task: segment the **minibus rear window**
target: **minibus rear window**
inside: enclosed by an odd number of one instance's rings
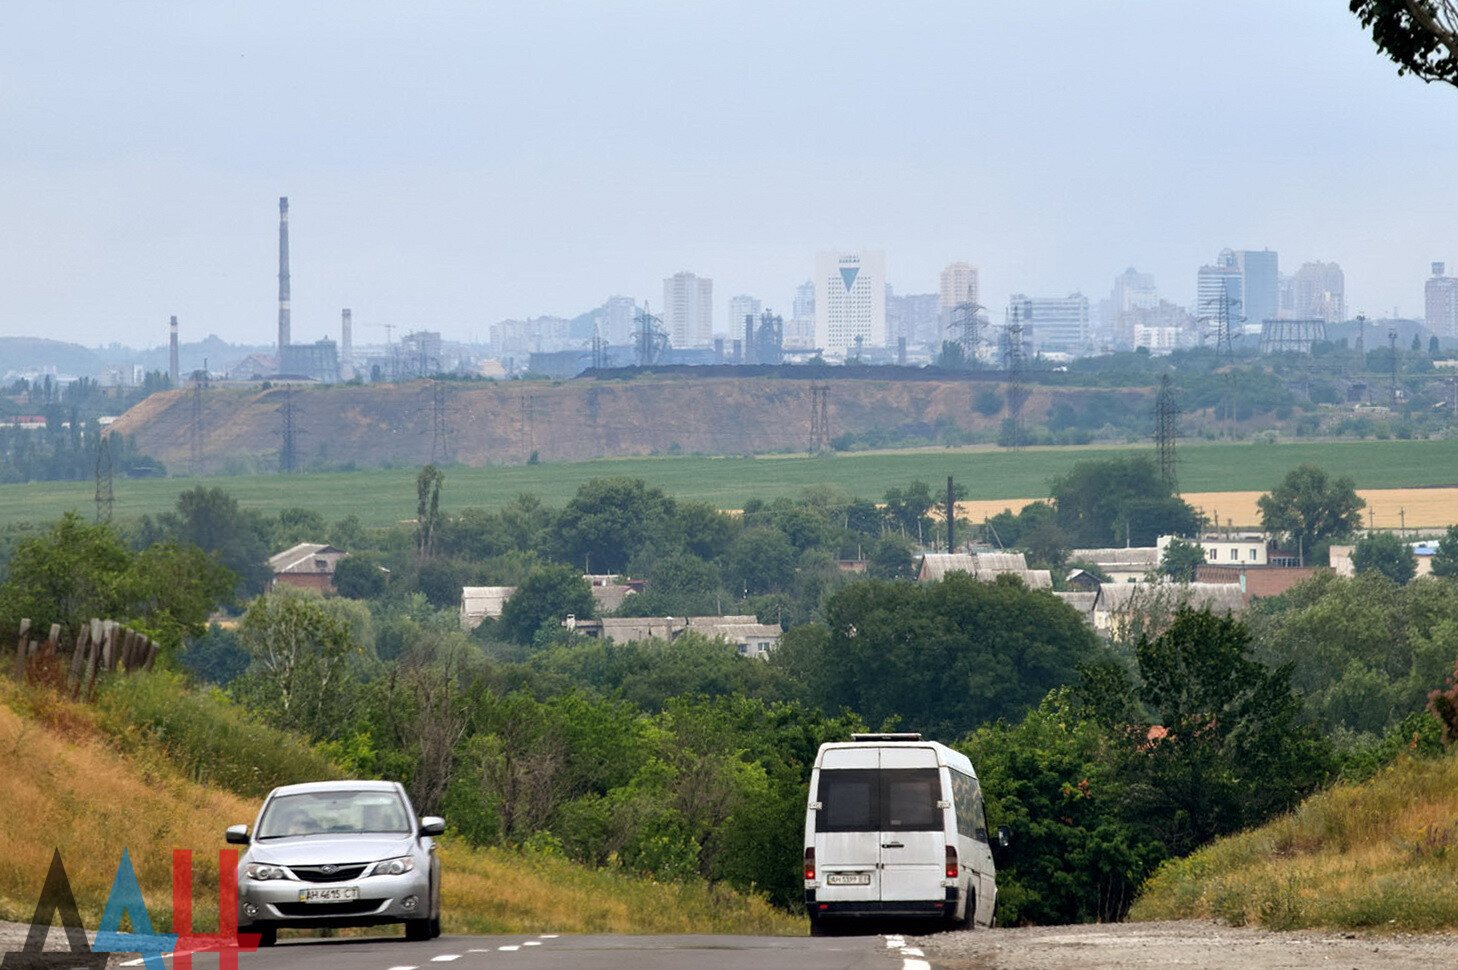
[[[816,830],[826,832],[874,831],[933,831],[942,829],[942,812],[936,805],[941,796],[941,784],[937,768],[920,769],[822,769],[819,776],[818,799],[822,806],[816,814]]]

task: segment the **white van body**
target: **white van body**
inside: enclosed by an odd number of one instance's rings
[[[935,919],[951,927],[992,926],[996,899],[995,873],[979,782],[967,756],[916,734],[856,734],[852,742],[822,744],[812,772],[805,822],[805,899],[812,934],[824,933],[841,921],[875,917]]]

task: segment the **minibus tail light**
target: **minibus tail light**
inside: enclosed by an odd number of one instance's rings
[[[816,879],[815,850],[813,847],[807,847],[804,851],[804,879],[808,881],[812,881]]]
[[[956,848],[948,844],[945,849],[945,876],[949,879],[957,879],[960,874],[960,867]]]

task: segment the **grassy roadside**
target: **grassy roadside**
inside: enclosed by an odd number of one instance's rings
[[[217,925],[218,850],[224,848],[221,831],[229,824],[253,821],[259,802],[216,786],[220,773],[207,774],[214,787],[198,783],[180,755],[183,748],[209,740],[205,729],[197,737],[163,736],[138,723],[119,731],[117,708],[100,709],[63,700],[42,689],[20,688],[0,677],[0,847],[0,920],[29,921],[55,849],[59,847],[85,924],[96,927],[123,849],[128,849],[157,932],[171,928],[171,850],[186,847],[194,851],[194,923],[202,932]],[[699,882],[664,884],[616,872],[588,870],[562,859],[500,850],[478,850],[449,838],[442,847],[444,919],[446,932],[498,933],[540,932],[800,934],[805,924],[763,901]],[[234,725],[237,730],[268,731],[245,718]],[[192,711],[192,720],[217,716],[201,705]],[[247,775],[242,766],[233,766],[226,777]],[[145,706],[168,694],[164,684]]]
[[[1139,453],[1153,455],[1150,443],[1121,447],[1100,446],[1031,448],[1016,451],[979,447],[834,454],[830,456],[705,457],[622,458],[558,464],[447,468],[443,500],[448,509],[497,508],[523,492],[535,493],[548,505],[561,507],[589,478],[618,475],[640,477],[678,499],[704,501],[721,508],[741,508],[747,499],[797,496],[805,487],[828,483],[864,498],[879,498],[888,488],[919,479],[935,485],[951,475],[968,488],[969,499],[1009,499],[1048,495],[1050,479],[1066,473],[1076,462]],[[1314,462],[1339,475],[1351,475],[1359,488],[1416,488],[1458,483],[1458,440],[1320,441],[1293,440],[1274,444],[1199,442],[1180,443],[1180,488],[1192,492],[1269,490],[1299,463]],[[181,492],[200,484],[224,488],[245,506],[271,515],[288,506],[326,510],[331,522],[353,513],[367,526],[383,527],[415,515],[417,467],[398,469],[303,474],[142,480],[118,479],[114,484],[114,514],[121,519],[169,511]],[[94,502],[94,482],[0,484],[0,527],[23,521],[51,521],[70,508],[89,512]]]
[[[1340,784],[1311,798],[1293,812],[1260,828],[1218,841],[1186,858],[1166,863],[1146,885],[1129,916],[1134,921],[1199,918],[1216,918],[1233,925],[1258,925],[1271,929],[1326,927],[1421,931],[1458,930],[1458,759],[1452,755],[1428,761],[1403,757],[1363,785]]]

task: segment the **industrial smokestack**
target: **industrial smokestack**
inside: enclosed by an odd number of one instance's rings
[[[341,333],[341,345],[342,361],[344,366],[353,367],[352,342],[352,310],[346,307],[342,310]]]
[[[170,339],[169,376],[171,384],[174,388],[180,385],[179,342],[179,327],[176,315],[170,317]]]
[[[290,288],[288,234],[288,197],[281,197],[279,201],[280,220],[279,237],[279,305],[278,328],[278,347],[281,353],[283,348],[290,344]]]

